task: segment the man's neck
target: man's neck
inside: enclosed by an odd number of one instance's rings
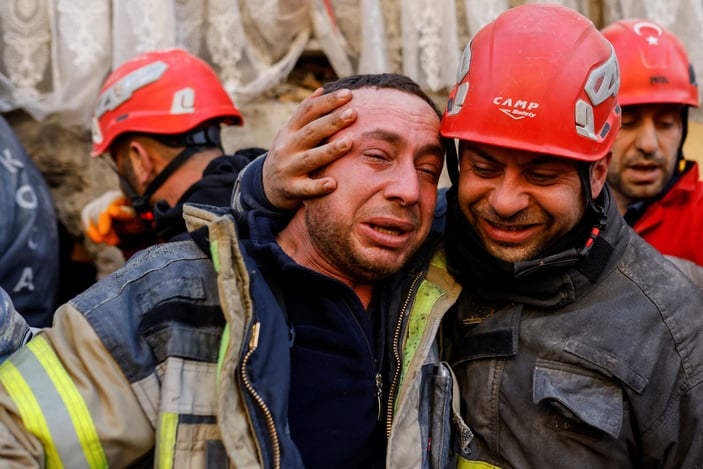
[[[621,215],[625,214],[628,208],[634,201],[634,200],[625,196],[619,192],[615,190],[611,187],[611,193],[618,209]]]
[[[299,209],[286,227],[276,236],[276,240],[283,251],[297,263],[302,266],[308,268],[321,274],[335,279],[343,283],[353,290],[367,310],[373,294],[374,284],[369,282],[357,283],[344,274],[336,265],[332,265],[326,258],[319,253],[311,239],[305,225],[304,214],[304,209]]]
[[[196,153],[192,155],[168,177],[161,187],[154,194],[151,200],[165,200],[172,207],[176,205],[187,190],[198,181],[202,179],[203,173],[209,164],[216,158],[223,154],[221,150],[213,148]]]

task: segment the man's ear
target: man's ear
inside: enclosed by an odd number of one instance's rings
[[[609,151],[605,156],[591,165],[590,173],[591,194],[594,199],[599,196],[606,182],[609,164],[612,158],[612,151]]]
[[[139,141],[134,140],[130,143],[129,152],[129,156],[135,176],[137,177],[139,184],[145,187],[156,177],[155,170],[155,165],[150,151]]]

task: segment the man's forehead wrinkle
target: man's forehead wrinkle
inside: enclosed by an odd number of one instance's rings
[[[379,129],[369,131],[364,132],[360,135],[365,138],[376,139],[386,141],[392,144],[400,144],[404,139],[403,135],[397,133]],[[435,153],[439,155],[443,155],[443,150],[442,146],[439,142],[435,143],[431,143],[425,144],[419,147],[417,152],[418,154]]]

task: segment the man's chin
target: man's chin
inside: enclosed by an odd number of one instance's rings
[[[625,188],[627,192],[627,197],[637,200],[650,198],[658,195],[662,190],[665,184],[660,180],[649,183],[638,183],[631,181],[629,183]]]
[[[529,246],[498,243],[491,243],[484,247],[486,247],[487,252],[494,257],[504,262],[512,263],[530,260],[535,257],[538,250]]]
[[[367,258],[358,263],[358,274],[364,277],[365,281],[376,281],[383,280],[395,274],[403,268],[408,259],[408,255],[401,258],[397,257],[391,260],[374,257]]]

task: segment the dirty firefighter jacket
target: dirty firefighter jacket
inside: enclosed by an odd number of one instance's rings
[[[25,343],[32,335],[30,328],[24,319],[15,309],[11,299],[7,293],[0,287],[0,363]]]
[[[586,260],[572,265],[543,265],[526,277],[490,286],[496,280],[474,263],[475,282],[466,286],[456,309],[447,315],[448,331],[454,331],[451,361],[460,386],[465,420],[474,432],[470,458],[504,468],[697,468],[703,460],[703,299],[701,292],[646,242],[634,234],[611,204],[607,225]],[[465,461],[461,468],[476,467]]]
[[[386,287],[398,301],[388,307],[386,347],[392,358],[390,374],[386,381],[390,384],[388,403],[386,429],[389,440],[386,460],[388,468],[438,468],[453,467],[455,458],[464,454],[472,437],[471,431],[461,418],[459,411],[459,395],[451,368],[441,360],[437,336],[443,315],[457,299],[460,287],[446,271],[446,259],[442,251],[437,249],[444,227],[446,212],[446,189],[440,189],[435,210],[432,234],[411,262]],[[262,182],[264,154],[240,171],[232,195],[232,207],[237,214],[257,210],[278,221],[280,227],[285,226],[291,212],[283,212],[272,206],[266,197]]]
[[[422,270],[414,272],[412,266],[407,271],[409,276],[413,276],[410,286],[411,295],[401,295],[405,302],[398,308],[392,309],[390,320],[392,335],[388,340],[391,352],[401,366],[394,368],[391,383],[391,395],[396,397],[388,401],[393,410],[387,414],[393,416],[386,456],[387,468],[444,468],[455,467],[458,456],[466,456],[473,434],[460,415],[460,398],[456,380],[449,364],[441,360],[441,353],[437,339],[444,314],[456,301],[461,288],[447,272],[446,258],[442,250],[433,251],[430,258],[417,257],[415,262],[423,262],[425,266]],[[406,291],[401,288],[396,291]]]
[[[46,330],[0,366],[0,456],[21,466],[59,467],[118,467],[142,464],[158,467],[302,467],[301,459],[287,430],[289,328],[273,294],[257,267],[236,242],[234,220],[229,216],[218,217],[203,209],[187,206],[184,212],[192,230],[207,224],[212,260],[191,240],[157,245],[137,255],[127,266],[58,310],[54,327]],[[403,409],[418,407],[421,373],[411,370],[397,390]],[[425,421],[402,421],[405,429],[393,427],[394,442],[421,442],[432,415],[420,415]],[[419,446],[391,452],[406,457],[409,451],[419,462],[426,447]],[[406,467],[389,460],[388,467]]]

